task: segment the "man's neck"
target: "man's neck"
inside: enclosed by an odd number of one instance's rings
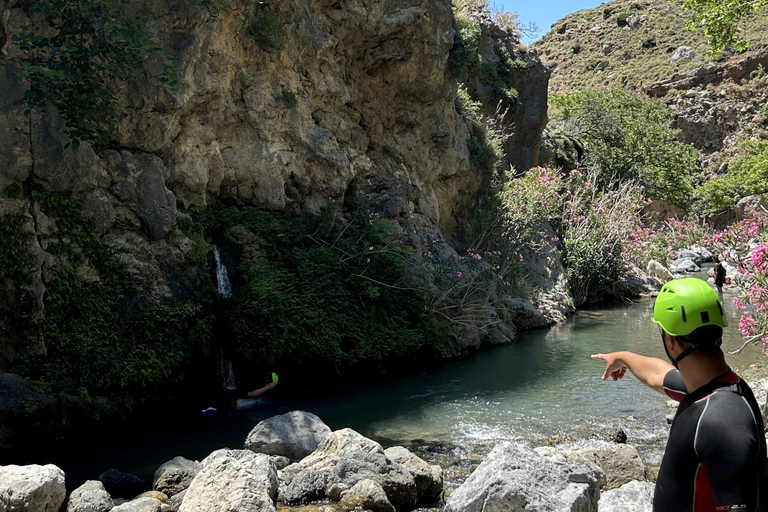
[[[689,394],[694,392],[714,379],[722,375],[730,370],[723,356],[698,353],[693,353],[679,363],[679,371],[685,382]]]

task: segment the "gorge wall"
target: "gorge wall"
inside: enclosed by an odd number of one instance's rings
[[[173,88],[159,87],[143,79],[130,82],[119,91],[119,127],[107,149],[96,150],[85,142],[76,149],[69,147],[64,122],[54,107],[25,114],[25,107],[16,103],[27,87],[14,71],[24,57],[11,36],[21,32],[47,32],[45,22],[28,1],[2,0],[0,7],[0,216],[20,219],[22,231],[29,235],[30,259],[24,269],[25,286],[4,276],[3,310],[11,311],[27,292],[35,303],[30,317],[0,320],[0,372],[11,368],[20,355],[46,358],[46,340],[42,333],[32,342],[16,337],[16,327],[45,318],[47,290],[68,262],[50,248],[55,244],[70,244],[69,236],[27,191],[32,189],[58,193],[79,203],[83,213],[94,219],[102,242],[117,250],[116,257],[131,277],[133,292],[125,301],[131,304],[184,298],[173,282],[179,275],[195,273],[195,242],[177,227],[190,209],[221,203],[317,215],[329,201],[351,206],[364,188],[378,217],[390,220],[412,219],[423,239],[433,239],[452,255],[468,241],[470,221],[491,178],[471,165],[468,139],[482,128],[463,117],[457,98],[457,85],[447,66],[456,34],[449,0],[334,0],[261,3],[234,1],[225,12],[182,1],[134,2],[130,8],[169,49],[181,81]],[[520,99],[504,119],[512,135],[505,146],[505,162],[522,169],[535,165],[546,115],[547,70],[534,54],[519,50],[513,36],[484,19],[481,58],[492,63],[496,47],[505,46],[527,65],[515,80]],[[23,417],[23,403],[49,403],[12,378],[0,407],[0,424]],[[445,349],[445,355],[460,354],[483,343],[511,341],[515,334],[511,319],[502,336],[460,330],[450,333],[457,347]],[[248,31],[267,11],[277,22],[274,35],[282,40],[282,48],[263,49]],[[513,304],[523,328],[554,321],[527,304]],[[104,279],[98,269],[83,263],[76,272],[81,285]],[[38,408],[52,416],[62,413],[56,404]],[[469,87],[476,96],[482,96],[482,85]],[[492,310],[491,317],[510,316]]]

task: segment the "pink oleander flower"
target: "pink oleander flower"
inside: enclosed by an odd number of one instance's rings
[[[733,300],[733,305],[738,309],[745,309],[745,307],[743,303],[738,297],[734,297]]]
[[[749,225],[748,231],[748,235],[751,237],[757,236],[759,233],[759,227],[757,223],[753,222]]]
[[[751,261],[754,266],[756,270],[764,271],[768,265],[768,259],[765,257],[768,256],[768,241],[760,244],[754,248],[751,254]]]
[[[459,271],[457,271],[457,277],[462,277],[462,273]]]
[[[741,318],[739,322],[739,329],[742,335],[746,337],[753,336],[754,334],[755,321],[753,317],[748,313],[744,313]]]

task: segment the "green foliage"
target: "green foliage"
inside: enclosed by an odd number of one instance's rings
[[[304,219],[285,213],[268,212],[252,208],[233,208],[211,207],[197,215],[210,233],[220,232],[232,244],[242,235],[231,237],[232,227],[246,228],[255,235],[260,252],[242,262],[239,270],[242,284],[235,289],[228,318],[234,350],[240,365],[275,367],[282,364],[311,374],[324,373],[331,375],[354,368],[371,367],[414,353],[431,345],[434,336],[431,325],[422,315],[424,308],[423,292],[408,285],[407,248],[394,241],[390,223],[375,216],[365,204],[356,209],[348,223],[335,222],[335,205],[331,204],[322,216]]]
[[[283,39],[277,36],[276,33],[278,26],[277,21],[266,4],[260,4],[256,9],[253,22],[248,29],[248,33],[262,50],[272,50],[270,49],[280,50],[284,48],[284,43]]]
[[[40,380],[29,380],[28,383],[33,392],[44,394],[50,393],[52,389],[51,383]]]
[[[682,4],[684,8],[691,11],[692,18],[687,27],[693,30],[702,29],[710,44],[708,55],[715,56],[728,46],[734,46],[740,51],[747,49],[749,45],[743,36],[743,32],[739,26],[740,22],[765,6],[768,0],[683,0]]]
[[[680,143],[676,138],[676,131],[669,129],[670,112],[662,102],[627,91],[616,89],[604,92],[585,92],[551,96],[550,100],[556,111],[554,117],[563,132],[581,141],[586,151],[587,164],[597,170],[599,183],[604,187],[613,182],[634,181],[645,187],[645,195],[652,199],[665,199],[686,209],[693,190],[692,181],[697,169],[697,152],[691,145]]]
[[[38,405],[32,397],[27,397],[22,404],[25,415],[30,416],[34,414],[38,408]]]
[[[499,159],[499,155],[495,149],[491,144],[481,141],[478,137],[473,135],[468,141],[468,145],[470,156],[470,163],[478,170],[487,175],[492,175]]]
[[[16,183],[12,183],[3,189],[3,194],[7,197],[11,199],[19,198],[23,194],[23,190],[20,184]]]
[[[298,103],[298,101],[295,92],[285,89],[283,89],[281,93],[282,98],[285,103],[290,107],[295,107]]]
[[[66,131],[75,150],[83,140],[105,148],[116,128],[117,118],[115,91],[123,84],[135,78],[144,67],[144,62],[151,57],[162,60],[163,72],[155,79],[173,85],[176,81],[173,63],[165,57],[166,48],[149,36],[142,22],[125,14],[126,4],[119,0],[50,0],[35,3],[34,9],[46,19],[53,35],[49,37],[33,33],[16,34],[14,38],[25,56],[17,72],[31,84],[21,101],[30,109],[44,109],[49,102],[56,106],[65,120]]]
[[[30,347],[43,339],[48,353],[42,356],[24,355],[19,357],[13,370],[32,381],[46,383],[46,390],[76,392],[85,398],[109,395],[127,408],[151,398],[149,390],[177,379],[182,369],[196,356],[202,358],[211,337],[213,318],[200,297],[185,303],[170,301],[157,304],[146,304],[133,300],[126,302],[126,295],[134,293],[122,268],[115,261],[115,252],[100,240],[93,219],[82,214],[79,203],[60,194],[34,189],[31,195],[43,213],[54,220],[58,231],[44,240],[48,251],[60,259],[59,271],[47,284],[44,299],[44,314],[33,322],[27,322],[19,335]],[[83,272],[89,269],[91,277],[83,280]]]
[[[230,12],[232,8],[231,3],[227,0],[186,0],[187,3],[207,8],[212,14],[217,14],[221,12],[226,13]]]
[[[701,210],[706,214],[714,213],[733,207],[741,198],[751,195],[763,194],[768,192],[768,141],[762,140],[750,140],[741,142],[740,147],[741,156],[731,163],[729,173],[725,176],[709,180],[696,191],[702,200]]]
[[[20,212],[9,214],[0,216],[0,278],[12,278],[20,282],[24,273],[31,262],[30,245],[32,237],[31,233],[26,232],[23,228],[25,221],[24,215]]]
[[[478,22],[454,7],[454,22],[455,34],[454,43],[449,55],[449,64],[450,76],[453,78],[461,77],[471,70],[477,68],[480,63],[479,51],[480,47],[482,34],[480,26]]]
[[[513,106],[517,102],[518,92],[513,86],[515,80],[515,76],[526,69],[526,63],[518,59],[513,59],[505,46],[498,46],[494,49],[499,58],[498,62],[491,64],[489,63],[481,64],[480,69],[480,76],[483,83],[491,88],[497,99],[502,102],[502,107],[507,108]]]

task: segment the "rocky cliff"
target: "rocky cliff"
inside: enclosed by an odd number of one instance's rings
[[[118,92],[118,126],[106,148],[100,150],[86,143],[70,148],[64,121],[53,106],[28,113],[16,102],[28,87],[15,72],[24,55],[11,36],[20,32],[47,32],[45,21],[29,2],[3,0],[0,7],[0,213],[29,257],[17,270],[18,280],[5,271],[3,308],[12,312],[29,293],[33,303],[20,315],[0,321],[0,372],[12,367],[21,358],[45,358],[48,350],[43,332],[32,343],[13,334],[46,316],[52,283],[83,251],[79,246],[69,251],[85,228],[55,217],[50,210],[64,201],[45,194],[55,193],[78,206],[131,280],[130,291],[115,303],[132,311],[173,298],[182,301],[192,291],[178,288],[179,276],[193,276],[208,260],[188,231],[178,229],[191,208],[223,204],[313,215],[331,201],[351,209],[361,189],[367,188],[374,213],[385,220],[414,219],[421,237],[432,239],[453,255],[468,238],[472,218],[490,178],[471,164],[468,140],[483,128],[465,118],[457,101],[457,81],[447,69],[456,29],[449,0],[382,0],[259,2],[232,1],[225,10],[212,8],[213,3],[176,0],[132,3],[130,9],[168,49],[181,79],[175,87],[159,87],[142,78],[124,84]],[[505,161],[523,169],[535,164],[546,114],[546,92],[549,73],[534,54],[518,49],[514,37],[484,18],[481,58],[493,64],[500,46],[508,47],[527,67],[515,79],[520,98],[503,119],[514,135],[505,142]],[[444,351],[452,355],[489,341],[510,341],[515,326],[496,339],[487,332],[453,332],[458,348]],[[85,262],[75,266],[78,286],[98,283],[110,287],[101,269]],[[251,28],[267,14],[275,20],[273,48],[260,45]],[[19,400],[12,412],[0,407],[0,420],[23,417]],[[46,385],[26,397],[29,414]],[[523,303],[532,309],[540,326],[553,320]],[[469,85],[475,97],[483,97],[482,84]]]

